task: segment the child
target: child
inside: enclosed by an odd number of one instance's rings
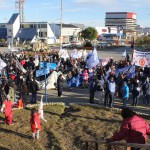
[[[38,114],[35,108],[31,110],[31,115],[30,122],[32,134],[33,139],[39,139],[39,131],[41,131],[40,119],[39,116],[41,114]]]
[[[23,103],[21,98],[19,98],[19,100],[17,102],[17,108],[20,108],[18,109],[23,108]]]
[[[12,125],[13,125],[12,118],[13,117],[12,110],[12,106],[13,106],[12,102],[10,98],[10,95],[7,95],[7,100],[4,101],[1,109],[2,110],[0,111],[5,113],[5,124]]]

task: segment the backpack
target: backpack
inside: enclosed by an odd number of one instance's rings
[[[97,86],[97,91],[103,91],[104,89],[102,85],[103,84],[98,83]]]

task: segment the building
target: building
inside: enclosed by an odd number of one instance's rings
[[[12,16],[8,22],[9,23],[1,23],[0,26],[0,39],[2,38],[6,39],[8,43],[11,43],[15,41],[13,40],[16,40],[23,43],[24,41],[28,41],[32,43],[38,40],[48,44],[55,44],[60,42],[60,35],[62,38],[62,42],[68,42],[72,40],[77,41],[78,41],[78,38],[79,34],[82,30],[82,29],[72,24],[63,24],[62,27],[62,35],[59,34],[61,33],[60,31],[61,27],[60,24],[51,24],[47,22],[20,22],[20,17],[19,13],[16,13],[12,15]]]
[[[105,25],[107,27],[117,27],[118,31],[119,34],[120,30],[123,30],[124,32],[124,34],[126,38],[131,40],[132,36],[136,35],[135,34],[136,22],[137,22],[136,17],[136,13],[130,12],[106,12]]]
[[[105,26],[110,27],[115,27],[120,28],[126,30],[135,30],[136,24],[136,14],[131,12],[106,12]]]
[[[98,34],[98,40],[113,43],[111,44],[118,43],[119,44],[120,43],[123,36],[123,32],[121,30],[118,34],[118,29],[115,27],[96,27],[95,29],[97,30]]]

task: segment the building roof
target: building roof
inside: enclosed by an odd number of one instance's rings
[[[133,14],[137,14],[133,12],[106,12],[106,14],[126,14],[130,13]]]
[[[74,23],[76,24],[71,24],[79,28],[84,29],[86,28],[84,24],[78,24]]]
[[[5,40],[7,37],[7,28],[0,28],[0,39],[4,38]]]
[[[63,24],[62,23],[62,27],[65,28],[80,28],[72,24]],[[59,26],[61,25],[61,24],[55,24]]]
[[[36,32],[36,28],[20,28],[15,38],[18,38],[26,40],[32,40],[36,34],[37,30]]]
[[[16,14],[13,14],[8,22],[8,24],[13,24],[19,15],[19,13],[14,13]]]

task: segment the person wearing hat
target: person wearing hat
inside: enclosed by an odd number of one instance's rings
[[[12,102],[10,98],[10,95],[7,95],[7,98],[3,103],[1,110],[1,112],[4,112],[5,114],[5,124],[12,125],[13,125],[12,118],[13,117],[12,110],[12,106],[13,106]]]
[[[122,92],[123,106],[123,108],[126,108],[127,104],[127,101],[129,97],[129,87],[128,87],[126,82],[124,80],[123,84],[122,89],[121,88]]]

